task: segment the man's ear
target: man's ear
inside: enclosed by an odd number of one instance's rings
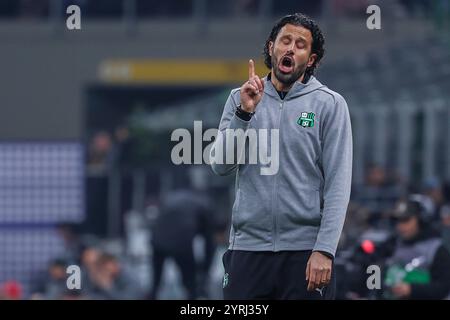
[[[313,65],[317,58],[317,54],[311,54],[309,57],[307,65],[307,67],[311,67]]]
[[[274,45],[273,41],[269,41],[269,48],[268,52],[269,50],[269,54],[272,58],[273,52],[273,43]]]

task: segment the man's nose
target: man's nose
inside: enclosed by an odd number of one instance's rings
[[[294,55],[295,44],[291,44],[290,47],[286,53],[286,55]]]

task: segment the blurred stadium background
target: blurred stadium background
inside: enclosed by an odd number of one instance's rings
[[[207,165],[174,165],[170,160],[172,130],[179,128],[193,130],[194,120],[203,120],[203,130],[217,127],[225,100],[230,90],[245,81],[248,58],[259,59],[256,72],[261,76],[267,73],[260,57],[264,42],[276,18],[288,13],[303,12],[316,19],[324,32],[326,41],[326,55],[316,77],[348,100],[354,132],[354,167],[352,197],[336,264],[340,273],[339,298],[379,298],[375,293],[364,291],[365,279],[356,284],[352,273],[360,275],[365,266],[385,257],[373,255],[364,239],[378,245],[394,232],[387,215],[399,199],[415,194],[423,204],[425,217],[441,231],[449,246],[450,214],[450,51],[449,34],[450,0],[406,0],[402,1],[336,0],[241,0],[219,1],[195,0],[0,0],[0,111],[0,294],[2,298],[181,299],[191,296],[184,287],[197,278],[197,297],[220,299],[222,275],[221,255],[226,248],[234,185],[233,178],[216,178]],[[150,243],[155,238],[177,258],[167,260],[162,269],[161,284],[157,292],[152,292],[154,268],[159,268],[162,257]],[[81,290],[65,290],[65,267],[70,264],[80,265],[83,277]],[[70,31],[65,28],[66,6],[77,3],[81,9],[81,30]],[[381,30],[367,30],[366,9],[371,3],[381,6]],[[196,269],[189,269],[189,257],[176,252],[182,245],[195,247]],[[172,214],[167,222],[159,216],[164,209]],[[361,247],[364,258],[355,259]],[[185,267],[183,274],[175,261]]]

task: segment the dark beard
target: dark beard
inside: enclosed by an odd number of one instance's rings
[[[279,62],[273,54],[271,61],[274,72],[275,77],[282,83],[285,85],[290,86],[298,80],[299,80],[306,70],[306,64],[301,65],[295,68],[293,72],[289,74],[282,73],[279,69],[278,66],[278,62]]]

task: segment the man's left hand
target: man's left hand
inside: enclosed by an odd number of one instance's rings
[[[319,252],[313,251],[308,261],[306,271],[306,280],[308,281],[308,285],[307,290],[310,291],[326,286],[330,282],[332,269],[332,259]]]

